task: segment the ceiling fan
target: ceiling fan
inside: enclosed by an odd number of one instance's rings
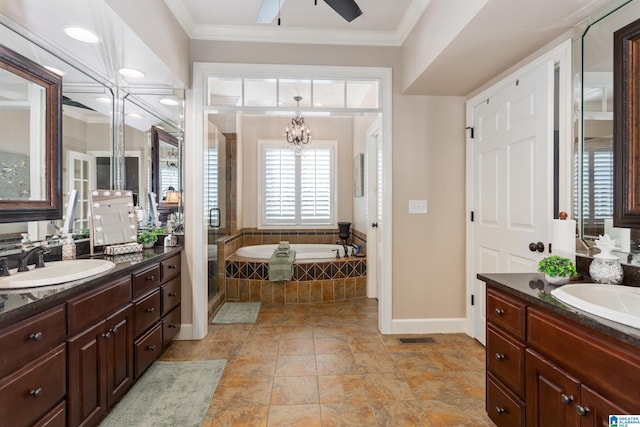
[[[323,1],[347,21],[350,22],[362,14],[361,10],[354,0],[325,0]],[[286,0],[263,0],[257,19],[257,23],[271,23],[278,16],[281,8]],[[315,4],[317,5],[317,0],[315,0]]]

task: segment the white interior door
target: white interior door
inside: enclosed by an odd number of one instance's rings
[[[549,233],[548,229],[553,213],[553,159],[552,155],[553,133],[553,63],[545,62],[522,75],[502,83],[484,99],[472,106],[474,137],[471,141],[472,153],[472,210],[475,218],[471,225],[471,273],[474,284],[473,295],[475,299],[472,332],[479,341],[485,343],[485,294],[484,283],[474,278],[477,273],[512,272],[536,272],[538,260],[548,252]],[[542,242],[543,252],[531,251],[530,244]]]
[[[368,209],[367,216],[368,227],[367,236],[367,296],[370,298],[381,298],[382,294],[382,275],[383,233],[378,232],[382,224],[383,217],[382,200],[383,195],[382,154],[383,141],[379,119],[371,127],[368,131],[367,148],[367,182],[366,182],[368,202],[367,209]]]
[[[74,225],[74,229],[89,229],[90,195],[91,191],[96,188],[96,158],[92,155],[69,150],[67,153],[67,191],[74,189],[78,191],[78,207],[76,215],[76,221]]]

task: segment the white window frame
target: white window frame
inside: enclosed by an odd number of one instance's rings
[[[296,207],[296,217],[295,222],[267,223],[265,216],[264,202],[266,189],[264,176],[265,170],[264,158],[266,149],[289,149],[284,141],[280,140],[258,140],[258,163],[257,168],[258,172],[257,176],[258,182],[258,209],[257,228],[266,230],[271,229],[296,229],[305,228],[314,229],[323,228],[332,229],[337,227],[337,204],[338,202],[337,191],[338,174],[337,141],[312,141],[310,145],[314,145],[304,149],[311,150],[315,148],[329,148],[331,151],[331,183],[330,216],[329,220],[322,222],[302,222],[300,218],[300,209],[299,200],[297,200]],[[296,177],[296,193],[299,194],[300,187],[299,176],[297,172]]]

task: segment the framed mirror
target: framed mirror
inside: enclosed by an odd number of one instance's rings
[[[620,227],[640,228],[640,18],[615,32],[613,37],[614,45],[614,183],[614,225]]]
[[[5,47],[0,44],[0,125],[4,131],[0,140],[0,223],[57,219],[62,218],[61,124],[62,78],[33,61]]]
[[[151,137],[153,157],[152,164],[152,191],[157,195],[157,201],[160,206],[173,205],[177,208],[179,200],[181,187],[180,178],[181,152],[179,143],[177,138],[169,133],[155,126],[151,127]]]

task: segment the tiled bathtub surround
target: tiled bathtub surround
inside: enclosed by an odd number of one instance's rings
[[[331,302],[366,297],[366,262],[364,258],[345,258],[328,261],[310,262],[295,262],[294,267],[294,274],[291,282],[269,282],[268,277],[268,261],[247,261],[243,258],[234,256],[226,261],[225,278],[226,300],[233,301],[257,301],[282,304]]]
[[[284,288],[282,293],[287,294],[283,284],[274,284],[269,292],[269,282],[264,290],[260,289],[255,281],[260,279],[245,277],[236,277],[226,278],[226,268],[219,267],[217,271],[218,284],[220,290],[215,299],[215,305],[210,301],[209,313],[211,314],[226,300],[236,301],[303,302],[314,302],[335,301],[351,298],[354,291],[357,297],[366,295],[366,271],[358,276],[341,277],[325,278],[313,280],[306,278],[301,286],[289,284],[289,300],[281,298],[280,288]],[[260,230],[253,228],[247,228],[238,231],[235,235],[219,238],[215,242],[218,246],[218,260],[224,260],[228,261],[238,248],[251,245],[274,244],[284,240],[293,244],[306,243],[313,243],[332,244],[339,240],[338,230],[315,230],[311,229],[299,230]],[[352,228],[352,240],[354,244],[361,245],[363,253],[366,253],[366,235]],[[249,299],[240,299],[240,291],[244,297],[248,288]],[[307,298],[307,288],[311,289]],[[231,296],[227,295],[227,291],[231,291]],[[254,291],[250,291],[252,283]],[[297,288],[295,292],[290,288]]]

